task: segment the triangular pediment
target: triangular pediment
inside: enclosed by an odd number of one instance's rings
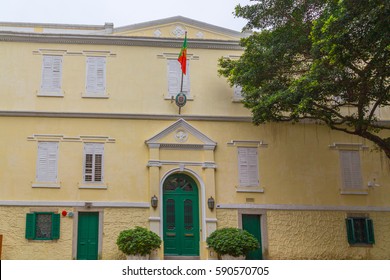
[[[183,38],[186,31],[188,39],[226,40],[238,40],[244,36],[243,33],[233,30],[213,25],[181,16],[178,16],[136,24],[115,28],[112,35],[121,36],[130,36],[172,38]]]
[[[150,147],[157,147],[177,149],[209,149],[214,150],[217,143],[200,131],[181,118],[177,121],[160,132],[151,138],[144,142]]]

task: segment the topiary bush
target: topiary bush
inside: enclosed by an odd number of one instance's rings
[[[231,255],[235,257],[246,255],[247,253],[260,247],[258,240],[250,233],[244,230],[236,228],[222,228],[217,230],[210,234],[206,241],[209,247],[213,248],[219,255]]]
[[[124,254],[129,255],[141,255],[143,256],[151,254],[152,251],[159,248],[162,242],[160,237],[155,233],[145,228],[137,226],[133,229],[129,229],[121,231],[117,239],[116,243],[118,247]]]

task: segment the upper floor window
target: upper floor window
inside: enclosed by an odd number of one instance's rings
[[[339,153],[340,158],[341,176],[342,186],[342,190],[351,191],[358,191],[363,189],[363,185],[361,169],[360,156],[360,152],[357,150],[340,150]]]
[[[257,148],[253,147],[238,147],[238,159],[239,181],[239,187],[258,187],[259,185],[258,157],[258,153]]]
[[[38,142],[38,150],[36,170],[36,182],[57,182],[58,148],[58,142]]]
[[[167,60],[168,64],[168,96],[169,98],[174,97],[176,97],[177,94],[181,92],[182,72],[180,63],[175,59],[169,59]],[[187,60],[187,62],[186,75],[183,75],[183,89],[182,91],[186,96],[188,99],[190,96],[190,73],[189,60]]]
[[[62,85],[62,71],[63,57],[56,55],[43,55],[42,72],[41,91],[41,95],[63,96],[62,95],[61,89]]]
[[[241,101],[243,99],[242,88],[241,86],[235,85],[233,87],[233,101]]]
[[[104,148],[104,144],[100,143],[84,143],[84,170],[83,174],[84,182],[89,183],[96,183],[103,182],[103,160]]]
[[[85,97],[97,97],[106,95],[106,57],[89,56],[86,60],[86,92]]]

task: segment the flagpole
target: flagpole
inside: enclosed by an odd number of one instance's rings
[[[181,85],[180,92],[183,92],[183,84],[184,74],[182,71],[181,80]]]

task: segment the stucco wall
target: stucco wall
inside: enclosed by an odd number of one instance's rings
[[[51,241],[33,240],[25,240],[25,235],[26,213],[30,212],[31,207],[0,207],[0,234],[3,234],[3,238],[2,259],[7,260],[68,260],[72,259],[72,238],[74,226],[74,218],[61,216],[60,233],[60,239]],[[98,257],[105,259],[123,259],[126,257],[117,249],[116,240],[120,231],[137,226],[148,227],[148,217],[149,209],[135,208],[106,208],[103,212],[103,218],[102,255]],[[62,210],[73,211],[73,208],[62,208],[50,207],[50,211],[57,211],[60,213]]]
[[[116,244],[116,240],[120,232],[120,231],[138,226],[149,228],[148,216],[149,214],[149,209],[135,208],[127,209],[129,208],[107,208],[104,211],[103,234],[102,259],[125,259],[125,255],[119,251]]]
[[[372,246],[350,246],[347,241],[346,225],[345,224],[346,213],[341,211],[267,211],[267,218],[269,258],[272,259],[390,259],[390,236],[387,231],[390,227],[390,213],[386,212],[374,212],[368,214],[373,221],[376,243]]]
[[[73,219],[69,217],[61,217],[60,234],[60,239],[56,240],[39,241],[35,240],[29,240],[25,239],[26,213],[30,212],[31,207],[0,207],[0,215],[1,219],[0,224],[0,234],[3,234],[3,238],[2,259],[7,260],[39,260],[43,259],[62,260],[68,260],[72,258],[72,241]],[[63,210],[71,210],[66,208],[57,208],[59,213]],[[51,208],[53,211],[55,208]]]
[[[217,213],[216,214],[218,222],[217,223],[217,228],[226,227],[238,227],[238,219],[237,210],[227,209],[217,209]]]
[[[264,256],[268,259],[346,259],[352,260],[357,259],[390,259],[390,234],[388,234],[390,226],[390,212],[372,212],[366,213],[374,222],[375,244],[371,246],[350,246],[347,240],[347,235],[345,221],[348,212],[340,211],[305,211],[267,210],[267,221],[265,227],[267,232],[262,232],[262,245],[268,249]],[[227,227],[238,227],[238,212],[234,209],[219,209],[217,212],[218,224],[218,228]],[[264,230],[264,224],[261,229]]]

